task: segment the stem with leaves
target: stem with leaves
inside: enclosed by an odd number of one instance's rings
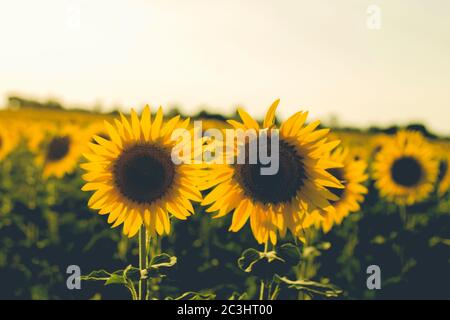
[[[148,282],[146,273],[144,276],[143,270],[147,270],[148,266],[148,248],[147,241],[146,230],[145,226],[141,226],[139,233],[139,268],[141,272],[141,277],[139,281],[139,300],[146,300],[147,294],[147,286]]]

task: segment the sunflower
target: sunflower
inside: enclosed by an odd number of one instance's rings
[[[247,154],[245,164],[213,164],[208,167],[203,182],[198,186],[204,190],[213,188],[205,197],[201,204],[209,206],[206,212],[218,212],[214,218],[222,217],[233,211],[232,221],[229,231],[238,232],[250,219],[250,226],[253,234],[258,243],[269,243],[276,244],[278,235],[284,237],[288,229],[295,236],[301,238],[302,222],[305,216],[319,208],[325,212],[333,212],[334,208],[329,200],[335,201],[339,199],[325,187],[343,188],[342,184],[326,170],[342,166],[332,160],[326,155],[338,145],[339,141],[328,141],[327,137],[329,129],[316,130],[320,122],[316,121],[304,126],[309,112],[297,112],[281,125],[279,131],[279,171],[273,175],[262,175],[260,170],[263,166],[259,160],[254,164],[250,164]],[[276,128],[274,124],[275,112],[280,100],[276,100],[269,109],[261,126],[249,115],[242,109],[237,109],[242,122],[227,120],[236,129],[253,129],[258,133]],[[239,146],[226,145],[227,149],[242,150],[243,144]],[[251,140],[246,140],[245,150],[246,149]],[[267,133],[268,139],[272,139],[272,135]]]
[[[42,150],[40,148],[47,135],[51,134],[56,132],[57,128],[53,123],[26,123],[26,129],[23,130],[24,134],[24,138],[26,142],[28,148],[32,153],[37,154]]]
[[[344,218],[352,212],[356,212],[360,210],[360,204],[364,199],[364,194],[367,194],[368,190],[363,184],[369,177],[366,173],[367,163],[363,160],[358,160],[354,159],[353,155],[348,148],[339,148],[334,151],[331,156],[331,160],[339,163],[343,163],[344,167],[330,169],[329,172],[335,176],[345,187],[344,189],[330,188],[327,189],[340,198],[339,200],[331,202],[335,208],[334,215],[326,212],[312,214],[305,219],[304,227],[307,228],[314,224],[321,225],[324,232],[328,232],[335,223],[340,224]]]
[[[43,177],[46,178],[53,176],[60,178],[66,174],[71,173],[75,170],[78,161],[84,149],[85,142],[83,138],[84,136],[79,134],[80,130],[79,127],[72,125],[67,125],[52,132],[51,136],[42,143],[43,147],[37,157],[37,163],[43,167]]]
[[[415,131],[400,131],[390,140],[386,143],[376,156],[373,166],[373,174],[376,181],[375,185],[379,190],[381,196],[399,205],[411,205],[425,199],[433,189],[437,177],[438,169],[437,161],[434,157],[433,150],[420,133]]]
[[[450,163],[450,156],[447,149],[447,151],[445,155],[444,155],[440,161],[439,165],[438,186],[438,195],[441,196],[443,195],[449,190],[450,186],[450,169],[449,171]]]
[[[82,176],[87,183],[83,186],[82,191],[95,191],[89,201],[88,206],[93,209],[98,210],[101,215],[109,214],[108,221],[115,228],[123,223],[123,233],[129,237],[135,236],[143,223],[151,235],[157,235],[169,234],[171,226],[169,218],[169,213],[179,219],[184,220],[194,212],[191,200],[198,202],[202,200],[200,191],[195,187],[196,175],[196,169],[193,165],[185,164],[175,165],[171,158],[171,153],[175,143],[171,138],[172,132],[176,129],[181,128],[185,129],[189,124],[189,119],[182,121],[177,115],[165,123],[163,119],[163,112],[160,107],[154,119],[151,119],[150,108],[145,106],[140,120],[134,110],[131,111],[131,124],[122,113],[120,121],[115,119],[115,126],[105,120],[105,125],[110,141],[97,135],[93,137],[97,143],[88,143],[92,152],[84,155],[88,161],[80,166],[88,172]]]
[[[0,160],[4,159],[11,151],[13,151],[17,144],[19,139],[17,135],[12,129],[8,127],[8,128],[2,123],[0,123]]]

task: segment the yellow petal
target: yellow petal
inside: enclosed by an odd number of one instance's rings
[[[132,130],[130,125],[126,117],[121,113],[120,114],[121,119],[122,123],[123,124],[121,124],[124,129],[124,135],[126,132],[126,138],[130,139],[134,136],[133,134],[133,130]],[[119,129],[119,126],[118,127]]]
[[[259,130],[259,125],[256,120],[253,119],[246,111],[241,108],[238,108],[237,110],[239,114],[240,117],[244,123],[247,128],[252,128],[256,130]]]
[[[275,117],[275,113],[277,108],[280,101],[280,99],[276,99],[270,107],[266,114],[263,124],[264,129],[265,128],[268,128],[272,126],[274,122]]]
[[[187,219],[186,217],[187,215],[184,215],[178,206],[173,202],[170,202],[166,203],[166,208],[172,215],[181,220],[185,220]],[[189,215],[191,214],[187,214]]]
[[[241,129],[245,130],[246,129],[245,125],[241,123],[234,120],[228,120],[226,121],[236,129]]]
[[[134,109],[131,109],[131,123],[134,136],[136,140],[140,140],[141,136],[140,122],[137,114]]]
[[[170,233],[171,227],[170,221],[167,213],[163,209],[159,207],[157,210],[158,214],[158,218],[159,217],[163,224],[165,233],[168,234]]]
[[[151,138],[154,142],[157,138],[158,139],[162,123],[163,119],[163,114],[162,107],[159,107],[159,108],[156,115],[154,123],[152,124],[151,133]]]
[[[220,198],[221,198],[226,195],[228,191],[232,188],[232,185],[228,183],[222,183],[216,187],[205,197],[201,203],[202,206],[208,205]]]
[[[114,143],[119,147],[122,149],[123,148],[122,141],[117,131],[109,122],[105,121],[104,120],[104,124],[107,130],[108,134],[112,141]]]
[[[232,231],[236,232],[240,230],[245,224],[250,216],[251,213],[253,209],[253,206],[249,200],[245,200],[240,203],[240,204],[236,209],[233,215],[232,222],[231,226],[229,230]]]
[[[149,141],[151,126],[151,114],[149,105],[146,105],[143,111],[141,119],[141,126],[145,141]]]
[[[108,190],[112,189],[112,186],[109,186],[102,183],[95,183],[91,182],[93,183],[86,183],[81,189],[82,191],[86,191],[103,190]]]
[[[180,118],[179,114],[171,119],[166,123],[165,124],[161,130],[161,136],[172,134],[172,133],[178,122]]]
[[[140,214],[138,213],[135,218],[133,222],[130,227],[128,234],[129,239],[130,238],[136,235],[140,228],[142,224],[142,218]]]

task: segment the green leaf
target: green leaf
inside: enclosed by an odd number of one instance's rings
[[[86,281],[107,281],[110,277],[111,275],[112,274],[104,270],[96,270],[94,271],[93,271],[89,274],[85,276],[81,276],[80,279]]]
[[[246,249],[238,260],[238,265],[240,269],[246,272],[251,272],[253,268],[254,265],[263,258],[263,257],[260,252],[255,249],[251,248],[250,249]]]
[[[335,286],[331,284],[327,283],[321,283],[308,280],[290,280],[285,277],[275,276],[275,280],[280,283],[288,286],[288,288],[294,289],[307,292],[318,295],[321,295],[327,297],[338,297],[343,291],[339,289]]]
[[[98,270],[92,271],[89,275],[85,276],[81,276],[81,280],[90,281],[105,281],[104,285],[119,284],[127,286],[129,280],[135,280],[133,281],[139,280],[139,269],[135,268],[130,265],[123,270],[118,270],[111,273],[104,270]]]
[[[141,274],[139,269],[130,265],[128,265],[123,271],[121,270],[117,271],[116,273],[122,276],[123,283],[125,286],[130,292],[133,298],[133,300],[137,300],[138,298],[136,290],[133,281],[139,281],[141,277]]]
[[[248,294],[244,292],[244,293],[241,294],[237,292],[233,292],[231,296],[227,299],[230,300],[244,300],[248,299]]]
[[[133,265],[129,265],[121,272],[122,274],[122,276],[125,282],[128,280],[134,281],[138,281],[142,278],[141,277],[140,269],[132,266]]]
[[[166,300],[212,300],[216,298],[216,295],[213,293],[208,293],[190,292],[185,292],[180,296],[175,298],[167,297]]]
[[[268,279],[272,278],[274,274],[286,274],[293,267],[299,264],[301,257],[299,249],[296,245],[287,243],[274,250],[266,252],[261,252],[251,248],[244,251],[238,261],[238,265],[240,269],[247,273],[251,272],[261,278]]]
[[[150,262],[150,264],[147,270],[148,274],[147,276],[151,278],[159,277],[163,277],[165,276],[164,271],[165,268],[168,272],[167,268],[173,267],[177,262],[177,258],[175,256],[171,256],[165,253],[163,253],[153,257]]]
[[[122,275],[113,273],[110,277],[106,280],[105,285],[118,284],[125,285],[128,283],[124,279]]]
[[[299,264],[301,260],[301,254],[299,248],[295,245],[290,243],[286,243],[286,244],[281,245],[279,249],[277,251],[278,256],[287,264],[290,266],[295,266]]]
[[[163,267],[170,267],[174,266],[177,262],[177,257],[168,255],[169,254],[163,253],[158,255],[157,255],[152,258],[150,264],[150,268],[157,269]]]

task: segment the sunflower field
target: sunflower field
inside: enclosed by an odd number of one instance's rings
[[[433,135],[420,125],[362,130],[327,127],[300,110],[287,119],[277,118],[277,108],[284,108],[278,99],[268,107],[264,119],[256,119],[240,107],[233,117],[205,112],[187,116],[175,110],[142,106],[125,113],[114,112],[109,114],[53,108],[11,107],[0,110],[0,277],[2,284],[0,299],[233,299],[288,300],[336,299],[449,299],[450,229],[450,139]],[[259,157],[254,162],[245,150],[261,140],[261,133],[271,142],[277,141],[278,169],[274,175],[260,174],[267,164]],[[257,136],[247,136],[240,146],[229,140],[214,139],[208,134],[232,130],[254,131]],[[230,160],[225,150],[234,150],[245,162],[186,161],[206,152]],[[189,146],[182,136],[173,138],[178,129],[190,133]],[[179,147],[181,163],[174,163],[173,150]],[[80,270],[80,277],[71,278],[74,270]],[[201,133],[194,126],[201,121]],[[270,144],[272,153],[276,144]]]

